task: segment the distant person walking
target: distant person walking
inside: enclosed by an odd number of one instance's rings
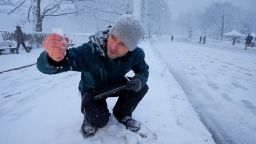
[[[25,49],[28,54],[30,51],[26,46],[24,40],[23,32],[22,31],[20,26],[16,26],[16,29],[14,33],[15,39],[17,43],[16,51],[17,55],[19,53],[19,49],[20,45],[22,45],[24,49]]]
[[[252,42],[253,38],[250,34],[251,33],[249,33],[245,40],[246,41],[245,46],[245,50],[247,50],[247,47],[252,46]]]
[[[237,37],[233,37],[232,40],[232,45],[235,45]]]
[[[206,36],[204,36],[203,39],[203,44],[206,44]]]
[[[172,34],[171,39],[172,42],[174,40],[174,36]]]
[[[202,43],[202,34],[199,39],[199,43]]]

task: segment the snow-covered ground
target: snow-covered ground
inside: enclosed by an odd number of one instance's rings
[[[205,45],[189,42],[171,42],[167,39],[152,40],[153,50],[158,53],[160,59],[166,62],[168,68],[187,95],[193,106],[200,115],[200,117],[205,124],[212,133],[216,143],[239,144],[256,144],[256,96],[256,49],[249,48],[246,52],[243,45],[237,46],[228,45],[224,42],[219,42],[216,44],[212,42],[209,44]]]
[[[166,38],[160,38],[142,42],[141,45],[145,51],[146,55],[146,60],[150,67],[150,75],[148,83],[150,89],[133,114],[134,118],[140,121],[155,134],[154,139],[143,139],[137,135],[127,130],[115,120],[112,116],[107,126],[98,131],[93,138],[83,139],[79,131],[83,116],[80,112],[80,96],[77,88],[80,77],[80,73],[76,72],[67,72],[56,75],[46,75],[39,72],[35,66],[0,74],[0,143],[9,144],[39,144],[43,143],[52,144],[75,144],[124,143],[137,144],[135,143],[174,144],[214,144],[211,132],[216,142],[233,143],[241,143],[252,144],[256,142],[255,136],[256,126],[256,104],[254,96],[256,93],[256,56],[256,49],[250,49],[244,52],[243,47],[230,47],[225,45],[217,44],[202,45],[187,41],[171,42]],[[35,63],[35,61],[42,49],[38,48],[27,54],[23,51],[18,55],[15,54],[0,56],[0,67],[1,71],[27,64]],[[116,98],[108,98],[108,104],[110,111],[115,104]]]

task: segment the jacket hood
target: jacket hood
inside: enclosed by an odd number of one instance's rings
[[[107,41],[111,27],[108,27],[106,30],[102,31],[99,32],[89,37],[89,40],[92,45],[93,48],[98,52],[99,52],[100,55],[104,57],[107,57],[106,49],[107,45]]]

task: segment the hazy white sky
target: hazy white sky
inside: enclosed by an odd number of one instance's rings
[[[241,7],[248,9],[255,9],[256,5],[256,0],[166,0],[170,3],[169,4],[172,14],[173,18],[177,18],[178,15],[191,12],[191,11],[195,12],[197,11],[201,12],[205,10],[204,9],[212,3],[217,2],[229,2],[233,4],[234,6]]]

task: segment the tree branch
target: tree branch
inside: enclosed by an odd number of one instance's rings
[[[31,13],[32,6],[30,6],[27,14],[27,20],[30,21],[30,11]]]
[[[7,14],[10,15],[12,13],[24,4],[26,1],[24,0],[23,2],[16,7],[11,11]]]
[[[72,14],[80,12],[81,11],[76,11],[72,12],[69,12],[57,14],[45,14],[44,17],[47,16],[59,16]]]
[[[77,13],[83,10],[83,9],[71,12],[67,12],[56,14],[46,14],[46,13],[55,8],[59,5],[57,3],[56,5],[51,8],[50,8],[46,10],[44,10],[42,17],[51,16],[59,16],[72,14]],[[123,14],[121,13],[110,11],[102,10],[94,7],[88,6],[84,6],[84,7],[92,9],[98,11],[106,13],[114,14],[119,15]],[[99,19],[97,20],[101,20],[109,22],[111,22],[104,19]],[[50,13],[55,13],[53,12],[52,12]]]
[[[42,15],[44,15],[42,16],[46,15],[46,13],[56,8],[57,8],[58,11],[59,4],[57,4],[53,5],[51,8],[47,8],[47,5],[45,8]]]

